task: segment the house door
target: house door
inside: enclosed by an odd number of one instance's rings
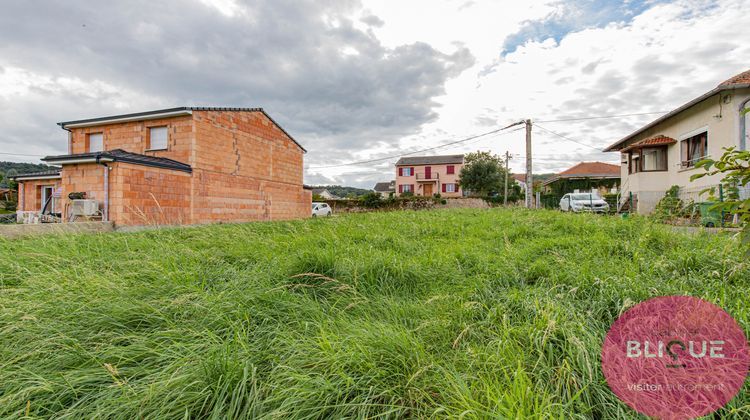
[[[52,201],[53,193],[53,186],[41,186],[41,194],[40,213],[45,214],[54,213],[53,204],[54,199]]]
[[[425,167],[425,179],[431,179],[431,168],[432,167],[429,166]]]
[[[431,196],[433,193],[433,185],[431,184],[425,184],[423,187],[423,195],[426,196]]]

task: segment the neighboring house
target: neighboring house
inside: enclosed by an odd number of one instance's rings
[[[9,201],[11,200],[13,191],[12,191],[8,188],[0,188],[0,201]]]
[[[68,133],[68,155],[48,156],[42,160],[61,169],[40,173],[22,174],[15,177],[19,184],[19,212],[41,212],[57,214],[62,221],[72,221],[70,193],[84,193],[87,199],[94,200],[101,218],[123,225],[162,224],[189,224],[225,221],[247,221],[301,218],[310,216],[311,192],[303,189],[303,148],[260,108],[209,108],[182,107],[169,109],[58,123]]]
[[[515,181],[521,188],[522,193],[525,193],[526,189],[526,174],[512,174],[511,176]]]
[[[323,188],[313,188],[312,191],[313,195],[318,196],[319,196],[324,199],[340,199],[337,196],[329,192],[327,189]]]
[[[393,180],[389,182],[378,182],[374,187],[374,191],[384,198],[387,198],[394,194],[396,189],[396,182],[397,181]]]
[[[627,210],[632,205],[637,212],[643,214],[650,213],[672,185],[680,186],[680,198],[696,201],[706,200],[706,195],[700,195],[700,190],[719,185],[722,175],[707,176],[691,182],[689,177],[704,170],[695,168],[695,163],[707,156],[719,159],[726,147],[735,147],[741,150],[747,150],[750,128],[750,71],[746,71],[720,84],[714,89],[668,113],[613,144],[604,151],[621,153],[622,197],[620,203],[621,210]]]
[[[601,162],[582,162],[545,180],[542,184],[543,189],[546,194],[553,194],[561,196],[567,193],[588,191],[596,191],[603,195],[612,192],[616,192],[617,187],[620,183],[620,166]]]
[[[446,197],[458,197],[462,195],[458,182],[458,177],[464,162],[464,155],[447,155],[443,156],[402,157],[396,164],[396,194],[401,195],[405,193],[411,193],[418,196],[432,196],[438,193]]]

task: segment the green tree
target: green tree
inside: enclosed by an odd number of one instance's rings
[[[502,156],[494,155],[489,152],[483,151],[478,151],[466,154],[464,158],[464,164],[467,166],[473,163],[482,161],[494,163],[500,167],[504,167],[504,162]]]
[[[738,215],[740,222],[743,226],[742,237],[742,243],[748,246],[748,255],[750,255],[750,198],[739,199],[738,187],[742,186],[746,187],[750,186],[750,151],[744,150],[737,150],[733,147],[726,148],[724,153],[719,160],[705,159],[697,162],[695,166],[703,168],[705,172],[691,176],[691,181],[708,175],[723,174],[722,184],[726,186],[728,200],[713,206],[714,209]],[[710,191],[712,195],[715,194],[715,188],[711,188],[705,191]]]
[[[481,196],[486,196],[493,192],[503,194],[506,171],[504,167],[502,157],[488,153],[490,152],[478,152],[469,153],[465,157],[465,165],[461,170],[459,176],[459,183],[464,190],[467,190]],[[513,184],[511,179],[509,179],[509,185]]]

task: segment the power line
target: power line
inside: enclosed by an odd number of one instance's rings
[[[515,123],[505,127],[459,140],[451,142],[441,145],[419,150],[389,156],[381,158],[351,162],[341,164],[321,166],[312,166],[306,169],[319,169],[340,167],[358,165],[379,162],[393,159],[418,153],[439,149],[458,144],[467,142],[498,133],[511,127],[519,124]],[[521,130],[519,129],[511,131],[502,134],[508,134]]]
[[[564,139],[595,150],[600,151],[600,149],[596,147],[586,144],[570,138],[558,133],[545,128],[537,123],[533,124],[539,128],[540,128],[544,131],[562,138]]]
[[[561,119],[551,120],[533,121],[536,123],[540,122],[545,123],[561,122],[578,121],[601,119],[619,118],[623,117],[638,116],[648,115],[663,114],[667,113],[669,111],[659,111],[657,112],[635,113],[603,116],[585,117],[575,118]]]
[[[38,155],[26,154],[8,153],[0,152],[0,155],[18,156],[27,157],[45,157],[45,155]]]

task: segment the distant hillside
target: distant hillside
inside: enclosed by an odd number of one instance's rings
[[[7,187],[7,181],[5,178],[5,174],[11,173],[12,174],[18,174],[43,171],[50,169],[51,167],[47,165],[42,164],[24,163],[12,162],[0,161],[0,174],[2,174],[2,180],[0,180],[0,186]]]
[[[372,191],[370,190],[358,188],[342,186],[338,185],[316,185],[312,188],[324,188],[328,190],[332,194],[338,197],[346,198],[351,194],[356,196],[360,196]]]

